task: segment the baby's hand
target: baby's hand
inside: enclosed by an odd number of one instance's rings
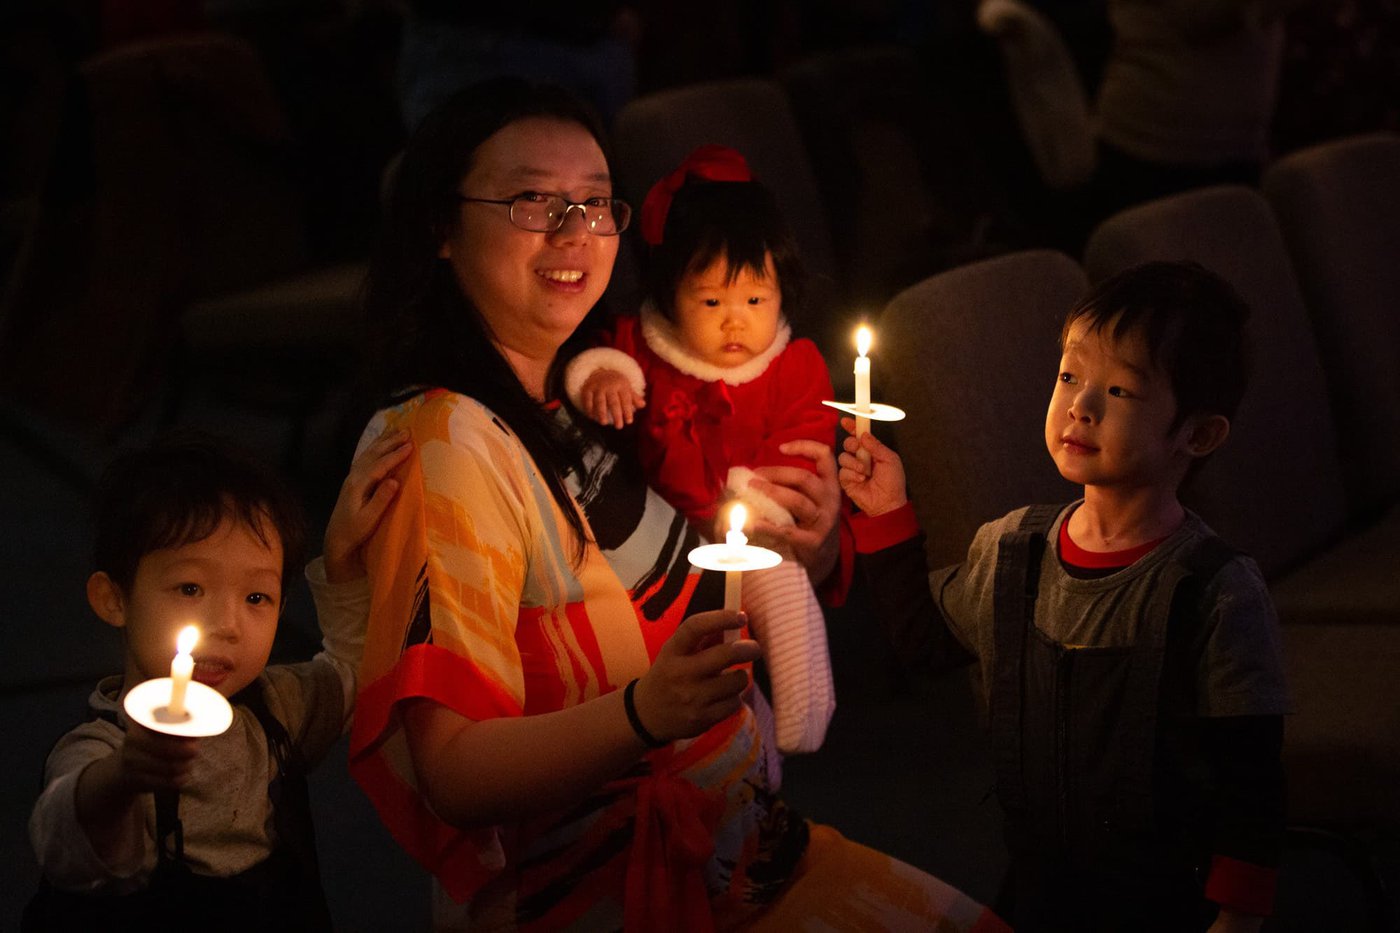
[[[905,472],[899,455],[868,433],[857,438],[855,434],[855,422],[853,418],[843,417],[840,424],[850,435],[844,439],[843,450],[838,459],[839,468],[838,477],[842,489],[855,505],[868,515],[878,515],[902,507],[907,501]],[[869,454],[869,463],[856,455],[862,449]]]
[[[593,372],[582,385],[579,395],[580,407],[587,415],[600,424],[612,426],[619,429],[632,423],[636,410],[645,407],[645,398],[633,389],[627,377],[618,371],[609,369],[598,369]]]
[[[343,484],[327,526],[324,544],[325,569],[328,582],[341,583],[361,579],[367,572],[361,548],[373,533],[400,488],[400,481],[391,475],[407,459],[413,447],[407,431],[395,430],[380,436],[355,459]]]
[[[165,735],[132,723],[128,727],[119,751],[121,787],[128,793],[142,793],[160,790],[178,790],[187,784],[190,778],[194,761],[198,754],[198,739],[188,737]]]

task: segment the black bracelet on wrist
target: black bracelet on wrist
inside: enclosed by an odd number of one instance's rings
[[[624,704],[627,717],[632,728],[636,734],[647,747],[654,749],[663,747],[669,743],[656,739],[643,725],[637,712],[634,697],[634,691],[639,679],[634,678],[626,686],[624,690]]]

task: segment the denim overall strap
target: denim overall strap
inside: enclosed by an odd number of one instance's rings
[[[1027,635],[1033,626],[1041,562],[1048,533],[1063,508],[1059,505],[1036,505],[1028,509],[1016,531],[1003,535],[998,544],[994,585],[993,667],[989,694],[989,721],[997,779],[997,793],[1002,806],[1009,811],[1024,809],[1027,799],[1020,738],[1024,699],[1023,676]]]
[[[1175,560],[1165,567],[1141,620],[1138,632],[1131,649],[1131,658],[1121,709],[1122,763],[1120,767],[1119,819],[1126,828],[1151,829],[1154,817],[1153,781],[1162,673],[1172,609],[1179,585],[1188,575],[1186,568]]]
[[[1196,543],[1188,552],[1173,559],[1165,569],[1148,606],[1132,650],[1132,661],[1124,704],[1124,783],[1120,800],[1123,816],[1134,826],[1145,829],[1151,827],[1154,810],[1152,781],[1159,712],[1162,708],[1162,678],[1168,651],[1198,651],[1202,627],[1206,621],[1206,608],[1201,604],[1205,587],[1236,553],[1214,534]],[[1184,672],[1196,670],[1195,659],[1179,666]]]
[[[295,893],[295,904],[291,905],[296,921],[295,926],[301,931],[330,930],[331,924],[320,874],[306,774],[308,770],[284,725],[269,709],[260,679],[240,693],[235,699],[251,711],[264,731],[278,771],[269,785],[268,793],[273,805],[273,825],[278,837],[274,857],[290,856],[295,862],[300,880]]]

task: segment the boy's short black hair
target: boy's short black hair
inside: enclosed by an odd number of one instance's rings
[[[267,525],[276,531],[283,549],[282,586],[283,602],[303,567],[306,532],[302,511],[295,497],[271,470],[221,439],[205,433],[182,429],[162,435],[148,446],[119,456],[108,466],[98,484],[94,500],[95,540],[93,553],[95,569],[107,573],[122,590],[131,590],[140,560],[148,553],[200,541],[212,534],[225,518],[232,518],[270,546],[266,533]]]
[[[1191,261],[1154,261],[1128,269],[1100,283],[1067,314],[1061,337],[1062,346],[1074,322],[1085,320],[1091,333],[1109,328],[1115,341],[1135,332],[1142,333],[1154,364],[1169,376],[1177,407],[1171,431],[1195,414],[1217,414],[1233,419],[1248,382],[1249,348],[1246,327],[1251,310],[1235,289],[1220,276]]]
[[[662,313],[670,320],[674,317],[675,291],[688,272],[703,270],[722,255],[726,258],[730,282],[745,269],[760,277],[766,275],[765,258],[771,252],[778,285],[781,291],[783,317],[790,323],[800,314],[805,295],[805,273],[794,235],[770,190],[760,182],[712,182],[690,180],[676,192],[667,214],[662,241],[651,249],[647,269],[648,292]]]

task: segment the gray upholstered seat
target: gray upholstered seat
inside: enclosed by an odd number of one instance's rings
[[[978,526],[1022,505],[1071,500],[1078,492],[1059,476],[1044,443],[1044,416],[1055,381],[1059,336],[1066,311],[1088,289],[1084,273],[1073,259],[1059,252],[1044,250],[1014,253],[946,271],[900,293],[886,306],[871,353],[875,398],[906,409],[907,419],[895,425],[895,434],[907,468],[909,487],[921,525],[925,529],[930,567],[939,567],[962,559]]]
[[[1382,133],[1339,140],[1296,152],[1273,164],[1263,178],[1263,191],[1277,216],[1311,314],[1323,363],[1328,375],[1343,462],[1354,511],[1364,514],[1385,508],[1400,499],[1400,213],[1400,134]]]
[[[151,369],[168,376],[167,417],[172,417],[199,383],[223,397],[292,417],[294,424],[286,455],[291,462],[299,455],[300,429],[332,388],[358,368],[361,264],[321,267],[312,258],[295,142],[275,90],[256,52],[244,41],[216,32],[166,36],[121,47],[90,60],[82,67],[92,106],[100,210],[93,290],[92,315],[122,340],[134,370]]]

